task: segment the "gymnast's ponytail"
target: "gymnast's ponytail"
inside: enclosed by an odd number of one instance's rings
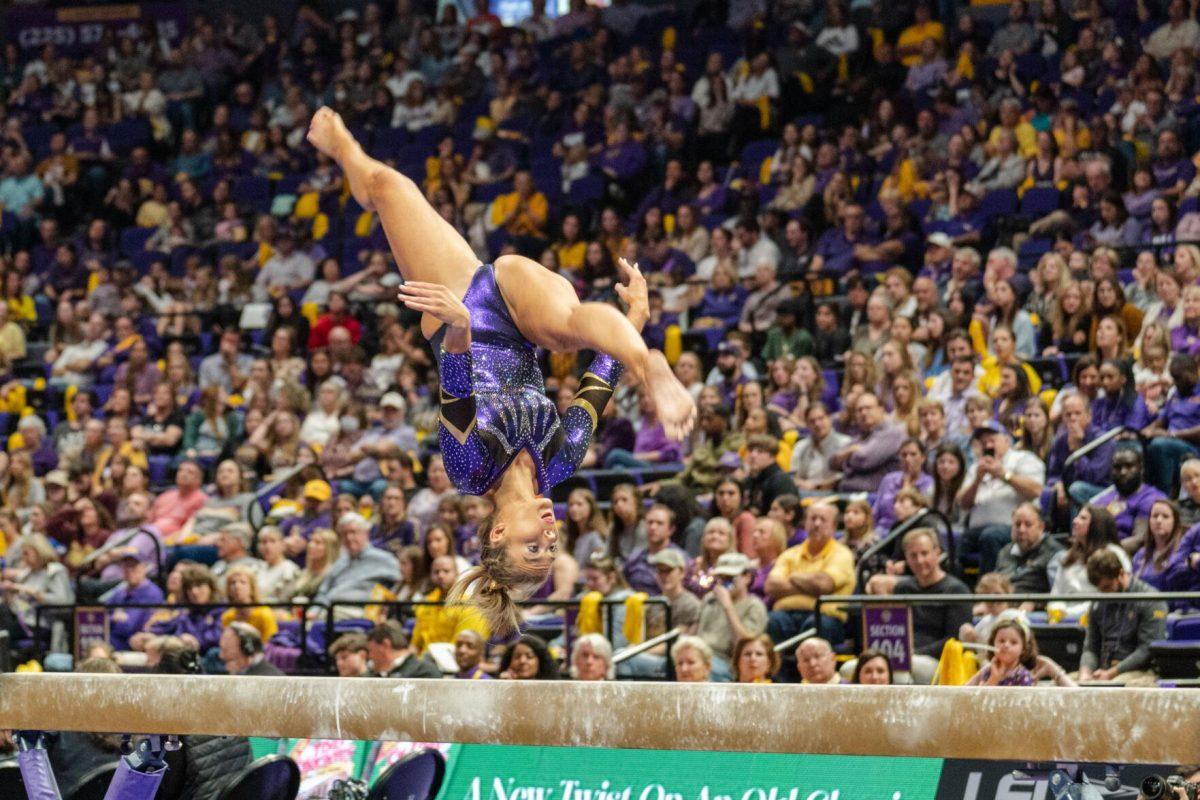
[[[511,560],[504,542],[493,543],[490,535],[494,519],[490,516],[480,524],[478,536],[480,544],[480,564],[461,573],[445,597],[446,605],[471,605],[479,611],[490,628],[492,638],[506,638],[518,630],[521,617],[517,601],[528,597],[546,581],[547,575],[525,571]]]

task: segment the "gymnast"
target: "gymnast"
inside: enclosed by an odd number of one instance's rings
[[[519,616],[514,600],[528,596],[545,582],[559,546],[552,501],[543,495],[574,473],[587,450],[598,419],[625,367],[650,395],[667,435],[681,441],[690,431],[697,413],[692,397],[676,379],[662,353],[648,350],[639,333],[648,316],[645,281],[633,264],[620,263],[622,283],[615,288],[629,308],[628,317],[609,304],[580,302],[570,282],[530,259],[514,255],[501,256],[492,265],[482,265],[467,242],[430,206],[417,186],[406,176],[367,155],[335,112],[323,107],[313,115],[307,140],[341,167],[355,199],[365,210],[377,212],[403,279],[399,299],[408,308],[422,312],[421,329],[436,353],[441,381],[440,443],[447,472],[460,493],[491,496],[496,512],[480,526],[480,564],[461,575],[446,599],[450,602],[470,601],[481,610],[496,636],[507,636],[518,628]],[[535,355],[535,346],[558,353],[586,349],[599,353],[588,368],[576,398],[561,419],[548,396]]]

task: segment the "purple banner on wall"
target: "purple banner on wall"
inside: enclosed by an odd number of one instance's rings
[[[74,55],[94,51],[103,45],[109,32],[119,38],[140,38],[147,31],[154,37],[176,45],[188,30],[192,7],[187,3],[131,3],[57,8],[37,7],[15,7],[5,12],[4,19],[8,42],[17,44],[22,50],[37,50],[51,43],[62,53]]]
[[[75,659],[77,664],[85,658],[88,651],[94,645],[107,642],[109,637],[109,625],[107,608],[101,607],[77,607],[74,612],[75,632]]]
[[[863,638],[866,648],[879,650],[889,657],[894,672],[911,672],[912,654],[912,625],[910,609],[905,605],[889,606],[873,606],[869,605],[864,607],[862,612]]]

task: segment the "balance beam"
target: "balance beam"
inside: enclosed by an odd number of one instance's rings
[[[1186,690],[1081,688],[889,687],[648,683],[644,682],[482,681],[78,674],[4,674],[0,676],[0,727],[16,729],[444,742],[678,750],[702,750],[1120,763],[1193,763],[1200,760],[1200,693]]]

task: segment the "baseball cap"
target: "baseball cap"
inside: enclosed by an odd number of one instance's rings
[[[731,354],[736,354],[739,352],[737,346],[733,342],[723,341],[718,346],[716,351],[718,355]]]
[[[742,468],[742,463],[741,459],[736,452],[729,451],[725,453],[719,458],[717,466],[721,468],[734,470]]]
[[[43,479],[43,485],[56,485],[64,488],[69,486],[69,478],[66,470],[56,469],[47,473]]]
[[[380,408],[393,408],[403,410],[405,407],[405,401],[399,393],[395,392],[388,392],[380,399]]]
[[[751,569],[753,565],[750,559],[742,553],[736,552],[721,555],[712,571],[714,575],[731,577],[739,575]]]
[[[323,502],[328,501],[332,496],[332,488],[328,482],[318,479],[314,479],[305,483],[303,497],[309,498]]]
[[[927,237],[926,242],[931,245],[943,248],[950,248],[954,245],[952,240],[945,232],[936,232]]]
[[[998,434],[1006,436],[1010,435],[1008,430],[999,422],[995,420],[991,420],[973,430],[972,439],[991,434]]]
[[[652,555],[647,559],[648,563],[655,566],[662,565],[670,567],[674,569],[682,569],[686,568],[686,563],[682,554],[677,549],[671,548],[667,548]]]

